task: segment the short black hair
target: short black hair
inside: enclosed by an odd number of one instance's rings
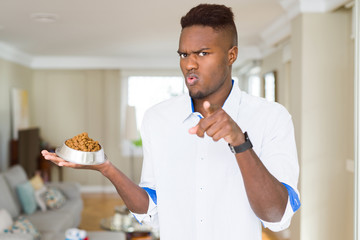
[[[186,15],[181,18],[181,23],[182,29],[196,25],[208,26],[213,28],[215,30],[227,30],[231,33],[233,40],[233,45],[237,46],[238,43],[236,26],[234,22],[234,15],[230,7],[226,7],[225,5],[213,4],[201,4],[192,8]]]

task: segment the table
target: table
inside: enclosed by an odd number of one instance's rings
[[[110,231],[120,231],[125,233],[126,235],[126,240],[154,240],[158,239],[152,231],[151,227],[147,225],[142,225],[136,221],[133,217],[129,215],[121,216],[122,218],[123,219],[119,220],[119,215],[115,214],[113,217],[103,218],[100,222],[100,226],[104,229]]]
[[[90,240],[126,240],[126,234],[122,232],[104,231],[87,231],[87,235],[89,239]],[[64,240],[65,238],[65,233],[63,232],[61,233],[57,233],[52,236],[51,235],[51,240]],[[44,237],[47,239],[50,239],[48,238]]]

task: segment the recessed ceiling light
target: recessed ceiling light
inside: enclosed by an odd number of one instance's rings
[[[31,14],[31,19],[35,20],[34,21],[46,23],[50,23],[54,22],[58,19],[58,15],[57,14],[49,13],[35,13]]]

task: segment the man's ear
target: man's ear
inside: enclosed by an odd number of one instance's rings
[[[236,61],[238,53],[238,48],[237,46],[233,46],[230,50],[229,48],[228,55],[229,65],[231,65]]]

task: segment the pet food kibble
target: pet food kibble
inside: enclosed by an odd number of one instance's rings
[[[94,140],[88,137],[88,133],[85,132],[65,141],[65,144],[69,147],[76,150],[87,152],[92,152],[99,151],[101,148],[98,142],[99,141],[94,141]]]

